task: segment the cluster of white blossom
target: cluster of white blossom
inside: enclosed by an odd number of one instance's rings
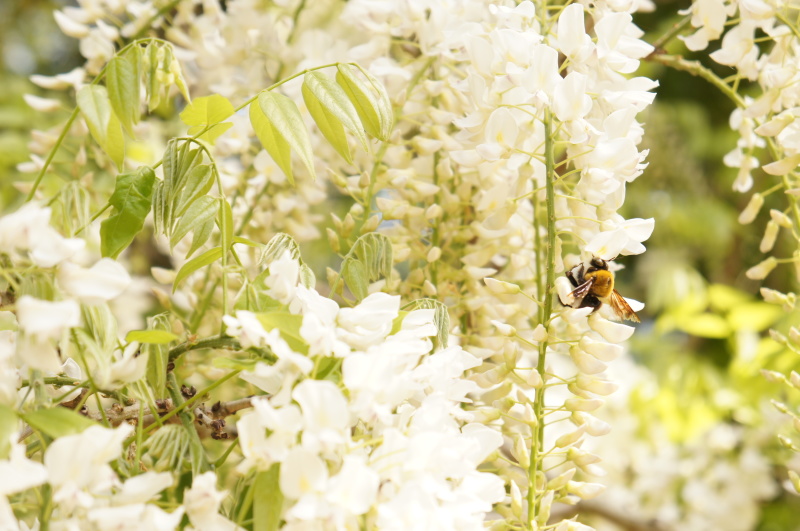
[[[336,302],[299,283],[299,264],[287,254],[271,264],[267,294],[303,318],[299,333],[308,346],[308,354],[294,352],[276,329],[267,332],[255,314],[241,310],[225,319],[229,334],[239,337],[243,345],[270,347],[278,361],[271,365],[261,362],[241,377],[268,394],[253,400],[254,411],[244,414],[237,423],[244,459],[237,469],[242,473],[280,464],[280,491],[290,501],[285,513],[286,529],[349,528],[411,529],[482,529],[486,514],[505,496],[503,481],[495,475],[476,469],[503,441],[496,431],[475,421],[460,406],[477,386],[463,375],[481,361],[456,345],[433,352],[434,310],[417,310],[400,316],[400,298],[376,291],[353,308],[340,308]],[[341,361],[341,382],[312,379],[317,369],[309,356]]]

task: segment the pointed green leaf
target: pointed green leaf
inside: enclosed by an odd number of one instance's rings
[[[111,105],[109,99],[107,89],[99,85],[84,85],[76,94],[77,103],[95,141],[103,147],[107,142],[108,128],[112,111]]]
[[[195,201],[209,192],[214,183],[214,177],[211,166],[207,164],[202,164],[192,168],[188,175],[186,185],[177,196],[175,212],[177,216],[181,216]]]
[[[166,219],[166,200],[164,190],[165,189],[164,182],[159,180],[155,184],[153,192],[152,205],[154,216],[154,230],[156,234],[166,234],[166,227],[172,224],[171,219]]]
[[[164,330],[136,330],[128,332],[124,340],[129,343],[136,341],[140,343],[151,344],[166,344],[178,340],[179,336],[171,332]]]
[[[215,223],[215,219],[210,219],[199,227],[194,229],[194,233],[191,246],[186,256],[187,258],[191,257],[194,253],[208,241],[212,233]]]
[[[276,92],[264,91],[258,95],[258,104],[264,115],[278,133],[298,155],[312,177],[316,179],[311,145],[306,128],[299,110],[293,101],[289,98]]]
[[[277,328],[280,332],[281,336],[294,351],[304,354],[308,354],[308,345],[302,337],[300,333],[300,329],[303,319],[303,315],[297,315],[282,311],[260,313],[256,314],[259,321],[267,331]]]
[[[220,123],[234,114],[235,108],[228,99],[218,94],[213,94],[209,96],[196,98],[180,113],[180,118],[187,126],[208,126]]]
[[[323,134],[344,159],[352,163],[348,142],[344,132],[344,127],[355,135],[366,151],[367,147],[367,138],[357,112],[342,88],[318,71],[306,73],[302,90],[303,96],[310,113]]]
[[[56,438],[79,433],[88,427],[96,424],[93,420],[81,415],[70,409],[62,407],[55,407],[50,409],[44,409],[38,410],[22,415],[23,420],[27,423],[34,429],[43,433],[52,438]]]
[[[437,329],[437,344],[442,348],[447,348],[450,331],[450,322],[449,313],[446,306],[441,302],[434,299],[426,298],[413,301],[403,309],[410,311],[421,309],[434,309],[434,324]]]
[[[383,278],[387,278],[391,275],[393,259],[393,250],[391,240],[386,236],[382,234],[373,232],[362,235],[355,243],[348,255],[356,258],[365,265],[365,270],[369,283]]]
[[[368,296],[368,284],[366,272],[364,265],[360,262],[354,259],[347,259],[342,263],[341,275],[350,290],[359,302]]]
[[[212,360],[212,365],[217,368],[245,371],[251,371],[255,369],[255,367],[259,360],[253,359],[241,360],[224,357],[217,357]]]
[[[185,263],[178,272],[173,283],[173,292],[177,289],[178,285],[187,277],[201,268],[207,266],[220,259],[223,251],[221,247],[215,247]]]
[[[200,227],[208,221],[213,219],[216,215],[218,210],[217,200],[208,196],[203,196],[193,203],[179,220],[175,228],[170,236],[170,244],[172,248],[191,231]]]
[[[218,223],[222,239],[221,245],[224,250],[229,250],[233,243],[234,236],[233,231],[233,224],[232,211],[230,205],[225,198],[219,198],[219,214]]]
[[[148,356],[147,361],[146,382],[156,397],[164,397],[167,393],[166,389],[167,369],[169,358],[169,348],[166,343],[151,343],[145,342],[141,351]],[[169,317],[167,313],[161,313],[147,319],[148,332],[160,332],[171,334],[169,331],[171,326]]]
[[[251,123],[258,138],[262,145],[271,157],[285,174],[290,184],[294,185],[294,178],[291,165],[291,149],[288,143],[272,125],[263,112],[257,102],[253,102],[250,106],[249,114]]]
[[[197,138],[204,141],[212,145],[214,145],[217,139],[234,125],[232,122],[223,122],[223,123],[212,125],[208,130]],[[206,127],[198,125],[199,126],[193,126],[189,129],[188,134],[194,136],[201,132]]]
[[[118,169],[122,168],[124,156],[124,139],[120,123],[112,108],[106,87],[97,85],[86,85],[77,92],[77,103],[86,121],[92,136],[101,148],[114,162]]]
[[[101,223],[101,252],[103,256],[115,258],[127,247],[142,228],[146,217],[150,210],[155,180],[155,174],[151,168],[145,166],[131,172],[121,174],[117,178],[114,191],[108,202],[113,207],[112,214]]]
[[[275,462],[267,471],[261,471],[257,473],[254,483],[253,514],[253,531],[275,531],[279,529],[282,518],[282,510],[284,498],[279,486],[280,464]]]
[[[283,233],[279,233],[272,237],[264,248],[262,255],[259,261],[260,264],[264,263],[269,264],[282,256],[288,250],[292,259],[302,260],[298,244],[290,235]]]
[[[106,85],[112,108],[123,126],[130,136],[134,137],[133,125],[139,121],[140,113],[139,107],[140,103],[140,76],[141,48],[135,44],[128,52],[121,56],[114,57],[108,64],[106,70]]]
[[[258,248],[262,247],[262,244],[260,244],[244,237],[236,236],[233,239],[235,244],[236,243],[242,244],[256,248]]]
[[[348,98],[354,106],[368,134],[376,138],[387,141],[392,129],[394,118],[391,103],[383,86],[373,77],[364,71],[360,71],[367,79],[366,83],[360,79],[353,68],[347,64],[339,64],[336,77],[336,81],[344,90]]]

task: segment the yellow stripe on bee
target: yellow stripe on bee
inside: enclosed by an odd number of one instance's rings
[[[583,276],[587,279],[593,278],[595,279],[591,290],[591,294],[603,298],[608,297],[612,292],[614,288],[614,275],[609,271],[603,269],[587,273]]]

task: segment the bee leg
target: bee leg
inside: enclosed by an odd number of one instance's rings
[[[564,273],[576,289],[580,284],[576,278],[572,270],[569,270]],[[583,279],[583,264],[580,264],[578,272],[578,277]]]

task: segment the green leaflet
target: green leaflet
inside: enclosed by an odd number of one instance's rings
[[[302,90],[303,98],[310,113],[323,135],[348,163],[353,163],[346,135],[345,128],[355,135],[366,151],[367,139],[356,110],[343,89],[320,72],[312,71],[305,75]]]
[[[253,514],[253,531],[276,531],[280,526],[284,497],[279,487],[280,463],[275,463],[266,471],[259,471],[254,479]]]
[[[230,101],[218,94],[194,99],[180,114],[181,120],[190,127],[188,134],[194,136],[208,127],[210,129],[199,137],[213,144],[219,136],[232,127],[232,123],[221,123],[226,119],[234,114],[235,110]]]
[[[214,247],[184,264],[178,272],[173,283],[173,292],[177,289],[178,285],[187,277],[199,269],[211,264],[221,258],[223,251],[221,247]]]
[[[251,123],[258,138],[262,145],[271,157],[285,174],[290,184],[294,185],[294,178],[291,165],[291,152],[289,144],[279,133],[264,114],[257,102],[253,102],[250,106],[249,114]]]
[[[391,242],[385,235],[373,232],[362,235],[355,243],[343,261],[341,268],[341,275],[351,292],[360,300],[367,296],[368,284],[382,278],[387,278],[391,275],[393,259],[393,251]]]
[[[442,348],[447,348],[450,330],[450,322],[449,313],[446,306],[441,302],[434,299],[426,298],[414,300],[402,309],[409,311],[420,309],[434,309],[434,324],[437,329],[437,334],[436,338],[438,346]]]
[[[94,139],[105,153],[112,159],[118,169],[122,168],[124,157],[124,139],[121,126],[118,118],[112,109],[107,89],[98,85],[86,85],[77,92],[77,103]]]
[[[347,64],[339,64],[336,77],[336,81],[344,90],[349,100],[354,106],[367,133],[380,140],[387,141],[393,127],[394,117],[390,100],[383,86],[373,77],[363,70],[360,72],[367,78],[367,82],[362,81],[351,66]]]
[[[273,151],[280,151],[279,156],[282,162],[276,161],[283,170],[289,157],[287,146],[298,155],[312,177],[316,178],[310,141],[300,111],[292,100],[281,94],[268,91],[260,92],[257,100],[259,109],[269,125],[271,130],[267,139],[272,146],[263,145],[274,159]],[[258,130],[256,130],[260,140],[265,143]],[[251,104],[251,122],[254,113]],[[277,138],[281,138],[283,142],[276,142]]]
[[[134,137],[133,125],[139,121],[140,113],[139,107],[140,103],[140,80],[141,48],[135,44],[130,50],[123,55],[114,57],[108,64],[106,71],[106,86],[112,108],[123,126],[130,136]]]
[[[34,429],[43,433],[51,438],[55,438],[79,433],[88,427],[97,424],[92,420],[70,409],[62,407],[55,407],[50,409],[44,409],[38,410],[22,415],[23,420],[27,423]]]
[[[316,283],[316,279],[314,274],[310,267],[304,262],[300,253],[299,247],[294,238],[284,233],[277,233],[265,246],[258,264],[269,264],[282,256],[287,250],[290,254],[290,257],[299,261],[300,265],[300,270],[299,274],[301,283],[308,288],[314,287]],[[269,274],[268,270],[264,270],[256,279],[256,283],[261,282]]]
[[[117,178],[114,191],[108,202],[114,209],[109,217],[101,223],[101,252],[103,256],[115,258],[126,248],[130,245],[136,235],[142,228],[145,219],[150,210],[155,180],[155,175],[152,168],[144,166],[132,172],[120,174]]]
[[[308,345],[302,337],[299,331],[302,324],[303,316],[292,314],[288,312],[278,311],[274,312],[258,313],[256,315],[259,321],[265,329],[269,331],[276,328],[280,331],[281,336],[294,351],[305,354],[308,354]]]
[[[129,332],[125,337],[125,341],[129,343],[136,341],[141,343],[150,344],[167,344],[174,341],[178,341],[179,337],[171,332],[155,329],[157,330],[134,330]]]
[[[207,222],[214,219],[218,211],[217,199],[207,196],[203,196],[193,203],[179,220],[170,237],[170,244],[172,248],[190,231],[202,226]]]

